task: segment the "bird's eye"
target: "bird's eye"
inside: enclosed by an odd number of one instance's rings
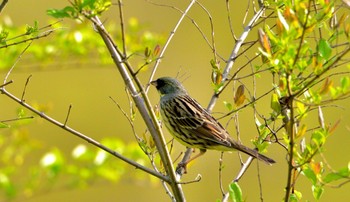
[[[157,82],[157,87],[158,89],[164,86],[165,84],[164,80],[158,79]]]

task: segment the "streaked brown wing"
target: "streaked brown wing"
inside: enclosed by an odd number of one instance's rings
[[[211,116],[198,102],[187,95],[183,95],[175,97],[174,102],[167,102],[169,103],[173,103],[172,110],[172,119],[177,126],[187,130],[193,135],[197,136],[201,139],[205,139],[208,143],[208,147],[209,146],[221,145],[227,147],[231,147],[231,139],[226,131],[216,119]]]
[[[205,139],[208,141],[212,142],[211,146],[215,147],[215,144],[220,145],[227,147],[232,148],[232,142],[231,138],[227,132],[221,125],[221,124],[214,119],[208,112],[204,112],[203,115],[205,121],[201,126],[191,132],[193,133],[200,137]]]

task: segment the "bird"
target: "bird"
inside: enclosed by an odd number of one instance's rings
[[[200,150],[200,153],[185,162],[183,166],[186,168],[186,165],[191,161],[204,154],[207,150],[230,151],[238,150],[262,161],[269,165],[270,165],[276,162],[272,159],[259,153],[257,150],[247,147],[233,139],[222,125],[204,108],[194,99],[191,97],[181,83],[176,79],[172,77],[162,77],[150,82],[157,90],[161,97],[159,102],[161,118],[166,127],[174,138],[183,145],[189,148],[196,148]]]

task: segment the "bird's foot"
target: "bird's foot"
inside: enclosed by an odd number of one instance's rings
[[[177,165],[176,172],[176,173],[180,175],[187,174],[187,162],[181,162]]]

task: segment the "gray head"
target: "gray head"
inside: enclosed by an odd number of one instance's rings
[[[151,82],[151,84],[155,86],[158,91],[161,95],[174,94],[179,94],[187,93],[183,86],[182,85],[177,79],[170,77],[161,77],[156,80]]]

